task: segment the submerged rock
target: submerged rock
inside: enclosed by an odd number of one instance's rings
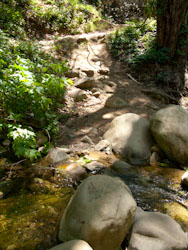
[[[59,239],[62,241],[66,241],[74,239],[82,239],[89,243],[94,250],[117,250],[126,236],[134,220],[136,209],[136,203],[132,196],[130,191],[123,181],[118,178],[115,178],[107,176],[91,176],[82,182],[66,209],[61,220],[59,234]]]
[[[137,211],[135,220],[133,225],[132,232],[128,248],[128,250],[172,250],[176,249],[181,250],[188,250],[188,239],[186,235],[183,231],[179,224],[175,222],[172,218],[167,215],[162,214],[157,212],[145,212],[139,209]]]
[[[150,125],[151,131],[156,141],[161,148],[169,159],[177,162],[181,164],[188,164],[188,138],[187,134],[188,130],[188,112],[180,106],[176,105],[171,105],[167,107],[158,111],[152,116]]]
[[[151,152],[151,148],[153,144],[152,138],[149,129],[149,122],[145,119],[136,114],[128,113],[117,117],[111,123],[110,127],[104,135],[104,139],[108,140],[110,142],[115,153],[122,156],[123,158],[131,164],[138,164],[138,165],[147,163],[149,159]]]

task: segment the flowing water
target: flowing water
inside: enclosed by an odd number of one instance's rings
[[[156,211],[168,214],[176,220],[180,224],[188,235],[188,192],[185,190],[183,190],[180,184],[181,180],[181,176],[183,175],[184,171],[177,169],[173,168],[169,168],[157,167],[145,166],[147,167],[132,167],[127,169],[123,173],[118,175],[129,187],[138,205],[146,211]]]

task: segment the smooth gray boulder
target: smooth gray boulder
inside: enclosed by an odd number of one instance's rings
[[[104,135],[104,139],[108,140],[110,142],[115,153],[122,156],[128,163],[133,164],[139,165],[143,164],[148,163],[151,152],[151,148],[153,144],[152,138],[149,129],[149,121],[142,117],[136,114],[132,113],[128,113],[117,117],[111,123],[110,127]]]
[[[151,117],[150,128],[153,135],[156,141],[161,148],[169,159],[177,162],[181,164],[188,164],[188,112],[179,105],[171,105],[167,107],[158,111]]]
[[[92,249],[87,242],[86,242],[82,240],[73,240],[66,242],[58,245],[50,249],[51,250],[92,250]]]
[[[183,231],[179,224],[172,219],[172,218],[167,215],[156,212],[145,212],[141,209],[137,209],[135,220],[133,225],[132,232],[128,248],[128,250],[184,250],[188,250],[188,239],[186,235]]]
[[[122,242],[128,233],[133,223],[136,210],[136,203],[131,194],[131,192],[125,183],[118,178],[107,176],[97,175],[89,177],[83,181],[69,203],[64,213],[60,223],[59,238],[62,242],[75,239],[81,239],[86,241],[94,250],[118,250],[120,247]]]

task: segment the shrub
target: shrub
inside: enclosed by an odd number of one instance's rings
[[[148,20],[144,23],[140,23],[136,21],[130,22],[126,24],[129,25],[122,29],[117,31],[109,36],[107,43],[112,55],[127,63],[133,67],[137,68],[144,63],[149,63],[153,62],[162,64],[167,62],[169,58],[168,57],[168,48],[163,48],[161,49],[157,48],[155,40],[156,34],[156,22],[152,20]]]
[[[42,128],[48,130],[49,134],[53,134],[54,130],[57,126],[56,112],[58,107],[62,106],[65,91],[67,86],[71,84],[71,81],[63,76],[63,72],[67,72],[68,68],[65,61],[61,62],[55,61],[49,56],[44,56],[38,45],[36,47],[35,43],[27,42],[16,42],[11,40],[10,37],[1,31],[0,36],[0,96],[1,102],[0,107],[2,111],[0,118],[1,129],[4,130],[8,137],[13,139],[13,149],[18,157],[26,157],[32,160],[40,155],[36,150],[36,144],[34,130],[36,128]],[[22,148],[24,144],[25,152]]]

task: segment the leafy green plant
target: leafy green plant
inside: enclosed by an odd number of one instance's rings
[[[40,152],[36,149],[36,143],[35,134],[33,131],[26,129],[24,129],[20,126],[15,126],[9,125],[9,130],[8,137],[13,140],[12,146],[16,156],[21,157],[27,158],[31,160],[31,161],[41,156]]]
[[[127,27],[116,31],[115,33],[111,34],[107,42],[112,55],[127,63],[133,67],[137,68],[144,63],[149,63],[153,62],[161,64],[165,63],[169,60],[168,53],[168,49],[166,48],[159,49],[156,45],[155,39],[156,35],[156,22],[150,19],[143,23],[140,23],[136,21],[129,22]]]
[[[68,69],[66,61],[60,62],[49,56],[44,55],[37,43],[16,41],[11,38],[5,33],[1,31],[0,34],[0,96],[1,104],[0,102],[1,113],[0,118],[1,130],[10,138],[12,138],[12,146],[15,156],[27,158],[33,160],[40,156],[36,148],[36,142],[34,133],[35,129],[44,128],[52,137],[57,131],[57,109],[63,105],[64,96],[66,89],[71,83],[70,79],[65,78],[64,74]],[[32,127],[33,131],[29,130],[28,125]],[[14,130],[12,126],[14,123]]]

